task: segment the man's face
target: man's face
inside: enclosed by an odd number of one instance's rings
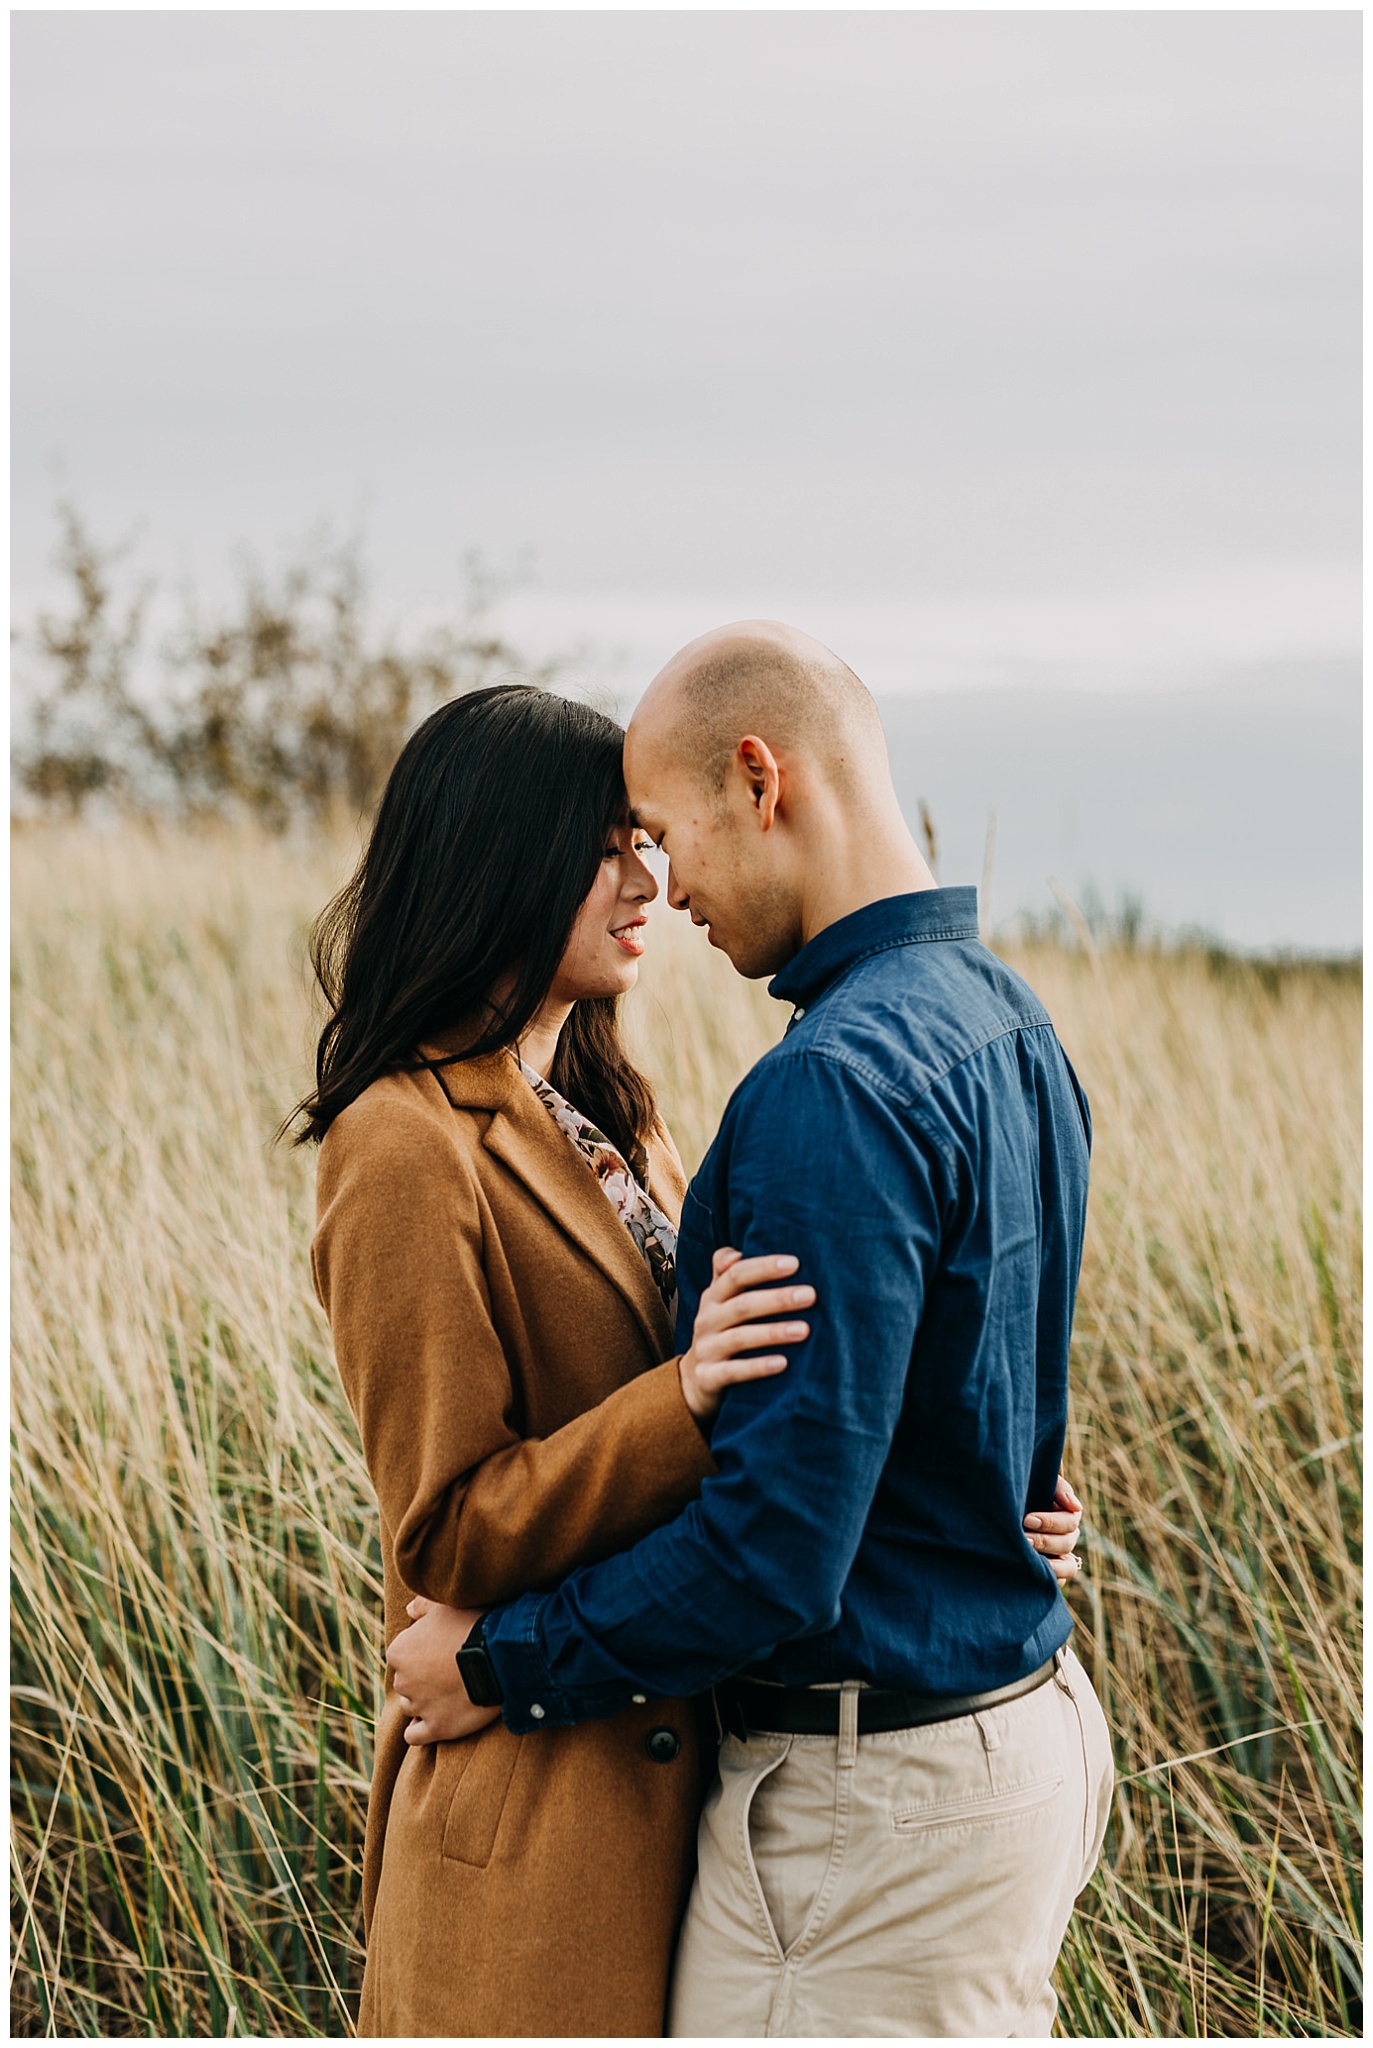
[[[668,856],[667,896],[672,907],[688,911],[694,924],[706,927],[710,943],[725,952],[739,973],[749,979],[772,975],[792,957],[800,943],[798,914],[788,900],[775,834],[763,834],[754,819],[744,776],[731,774],[722,793],[706,786],[694,766],[674,757],[672,746],[650,733],[637,732],[632,720],[625,749],[625,773],[632,818]]]

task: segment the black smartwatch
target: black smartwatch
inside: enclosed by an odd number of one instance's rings
[[[500,1707],[504,1702],[495,1668],[485,1642],[485,1613],[474,1625],[462,1647],[455,1654],[455,1661],[472,1704],[481,1707]]]

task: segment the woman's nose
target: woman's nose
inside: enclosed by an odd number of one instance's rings
[[[623,892],[633,900],[645,902],[652,902],[659,893],[659,883],[652,871],[636,853],[633,857],[633,863],[626,877]]]

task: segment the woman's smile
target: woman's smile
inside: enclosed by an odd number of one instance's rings
[[[644,951],[646,919],[639,917],[611,930],[610,935],[626,953],[636,958],[641,957]]]

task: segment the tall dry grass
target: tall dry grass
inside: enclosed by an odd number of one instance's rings
[[[377,1554],[370,1492],[308,1280],[312,1161],[268,1144],[307,1071],[310,1032],[302,931],[348,863],[338,851],[251,838],[111,837],[43,829],[20,834],[14,853],[14,1105],[15,2031],[26,2034],[344,2034],[359,1969],[358,1859],[379,1664]],[[1115,1736],[1121,1782],[1105,1863],[1079,1909],[1058,1973],[1064,2031],[1078,2036],[1348,2034],[1358,2032],[1359,984],[1352,974],[1042,947],[1015,956],[1054,1014],[1093,1100],[1097,1130],[1091,1219],[1077,1328],[1069,1470],[1088,1496],[1087,1572],[1069,1597]],[[732,1081],[778,1032],[783,1014],[672,918],[660,918],[633,1025],[688,1159],[700,1155]]]

